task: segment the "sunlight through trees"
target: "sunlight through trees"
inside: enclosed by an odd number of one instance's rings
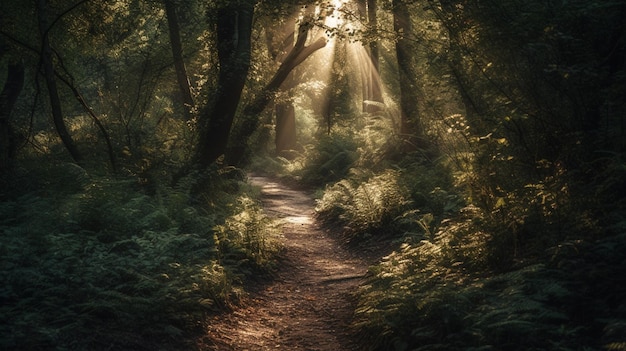
[[[0,349],[170,349],[193,344],[210,316],[238,305],[252,279],[276,269],[280,251],[276,224],[263,212],[258,190],[247,183],[249,173],[264,174],[310,190],[317,200],[317,218],[294,218],[294,222],[318,221],[339,241],[372,260],[371,273],[355,294],[354,332],[371,350],[586,349],[625,350],[625,195],[626,0],[541,1],[537,0],[125,0],[103,1],[66,0],[0,1],[0,263],[4,284],[0,291]]]

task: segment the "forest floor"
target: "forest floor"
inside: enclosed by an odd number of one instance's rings
[[[251,177],[251,183],[261,187],[262,204],[268,216],[283,219],[283,242],[284,248],[277,270],[269,281],[254,283],[242,305],[227,313],[216,316],[209,321],[207,334],[202,345],[202,350],[271,350],[346,351],[358,349],[349,330],[349,326],[355,306],[353,293],[364,278],[368,267],[367,259],[356,255],[319,227],[314,217],[315,203],[311,195],[304,191],[298,190],[264,177]]]

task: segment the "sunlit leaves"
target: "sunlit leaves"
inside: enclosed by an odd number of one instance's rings
[[[377,350],[388,349],[401,340],[406,350],[420,347],[424,349],[444,348],[450,350],[466,350],[487,345],[521,351],[530,347],[545,348],[575,348],[581,345],[572,340],[584,338],[585,326],[573,324],[568,309],[554,302],[581,298],[577,292],[565,283],[555,279],[563,274],[540,264],[526,267],[509,273],[472,277],[464,262],[456,261],[456,256],[450,255],[445,240],[404,245],[388,256],[377,266],[370,270],[372,277],[359,290],[360,299],[356,314],[356,324],[363,336]]]
[[[391,170],[379,175],[375,175],[361,182],[345,180],[339,182],[326,189],[323,197],[318,203],[316,210],[319,216],[329,222],[338,221],[346,226],[349,236],[359,236],[380,233],[392,229],[391,224],[407,205],[409,200],[403,195],[406,191],[399,180],[400,174]]]
[[[216,242],[221,250],[226,253],[221,259],[228,260],[250,260],[259,267],[261,267],[269,263],[277,252],[281,249],[277,240],[280,233],[277,222],[270,219],[263,213],[258,203],[246,196],[243,196],[237,199],[237,212],[230,217],[226,219],[225,223],[216,227]]]

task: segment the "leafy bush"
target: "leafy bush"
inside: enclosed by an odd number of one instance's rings
[[[438,169],[409,164],[401,170],[387,170],[378,174],[353,169],[350,177],[327,187],[317,206],[318,215],[323,221],[343,227],[352,239],[362,240],[372,234],[388,233],[404,242],[398,250],[383,258],[381,263],[370,268],[370,276],[357,292],[358,304],[353,325],[363,344],[370,350],[534,350],[557,349],[562,350],[623,349],[625,278],[626,261],[618,257],[626,242],[622,234],[624,227],[614,211],[610,219],[620,222],[601,236],[589,203],[572,197],[568,189],[576,184],[569,178],[551,170],[542,181],[507,192],[503,198],[492,198],[490,203],[464,205],[464,199],[453,191],[448,177],[438,175]]]
[[[614,266],[606,267],[595,254],[601,251],[613,258],[625,242],[622,238],[588,246],[590,254],[562,260],[558,263],[528,265],[505,273],[491,275],[480,273],[466,261],[454,261],[459,257],[449,253],[450,245],[445,240],[433,242],[426,241],[413,245],[406,244],[398,251],[384,258],[380,264],[370,269],[371,275],[367,283],[360,288],[358,305],[354,326],[371,350],[554,350],[593,350],[602,348],[619,351],[624,345],[624,273],[624,259],[617,260]]]
[[[159,195],[148,196],[133,189],[137,184],[133,181],[92,178],[82,191],[71,193],[55,193],[53,187],[46,195],[28,194],[0,205],[0,274],[4,283],[0,290],[0,349],[86,349],[95,350],[126,349],[143,350],[193,348],[183,343],[203,327],[204,315],[221,310],[236,302],[243,292],[242,281],[251,270],[268,269],[278,247],[273,239],[276,229],[260,209],[259,203],[247,197],[241,197],[239,202],[216,209],[208,202],[201,206],[190,192],[193,181],[184,181],[176,188],[159,188]],[[224,187],[232,181],[214,185],[230,195],[226,199],[237,198],[239,189]],[[208,192],[204,194],[209,200],[214,195]]]
[[[372,176],[361,181],[343,180],[327,188],[316,209],[318,216],[328,223],[334,222],[343,225],[346,232],[349,236],[358,236],[374,234],[379,234],[389,229],[389,225],[401,214],[408,204],[408,200],[405,196],[406,191],[399,181],[400,172],[389,170],[378,175]]]
[[[352,136],[348,134],[342,134],[336,133],[323,137],[312,147],[305,152],[304,156],[303,167],[301,173],[301,178],[305,183],[313,185],[322,185],[339,180],[348,175],[350,169],[357,158],[357,146]]]
[[[326,188],[316,208],[318,217],[328,224],[341,225],[350,238],[362,238],[377,234],[392,234],[396,237],[404,236],[405,238],[416,237],[418,241],[425,236],[432,238],[440,221],[447,215],[458,212],[464,201],[452,191],[444,190],[451,188],[450,181],[438,167],[428,167],[415,164],[408,164],[403,168],[399,167],[386,169],[377,174],[355,168],[349,177]]]
[[[239,209],[236,213],[226,219],[224,224],[216,226],[215,239],[217,246],[223,254],[222,260],[229,258],[238,264],[250,261],[251,268],[263,269],[268,266],[271,266],[273,259],[280,250],[276,236],[280,230],[277,226],[278,222],[272,220],[263,214],[261,207],[253,200],[246,196],[242,196],[238,200],[237,204]]]

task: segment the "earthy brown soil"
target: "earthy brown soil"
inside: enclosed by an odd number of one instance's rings
[[[251,177],[251,181],[262,188],[262,200],[268,216],[282,218],[284,222],[284,256],[273,280],[254,288],[242,306],[227,314],[217,316],[210,320],[204,350],[292,350],[325,351],[358,350],[348,330],[354,308],[352,294],[363,279],[367,269],[367,264],[344,248],[326,232],[318,227],[314,217],[314,199],[304,191],[298,191],[264,177]]]

